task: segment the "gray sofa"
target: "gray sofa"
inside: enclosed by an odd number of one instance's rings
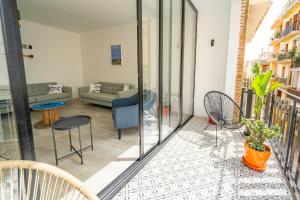
[[[63,89],[63,93],[61,94],[48,94],[49,89],[48,86],[50,84],[56,84],[55,82],[52,82],[48,83],[42,83],[28,84],[27,86],[29,105],[31,107],[38,104],[43,102],[60,101],[65,101],[63,102],[70,101],[72,98],[72,89],[73,88],[64,86]],[[10,87],[8,86],[0,86],[0,114],[3,114],[8,113],[12,111],[12,102],[11,98]]]
[[[89,90],[89,86],[81,87],[79,89],[79,96],[82,101],[86,103],[88,103],[100,105],[108,107],[112,107],[112,101],[119,98],[123,98],[128,97],[134,95],[137,91],[134,85],[129,84],[129,90],[125,91],[123,91],[124,85],[126,84],[121,83],[117,83],[99,82],[101,85],[101,92],[99,93],[90,93]]]
[[[48,83],[42,83],[28,84],[27,87],[29,102],[30,108],[31,106],[39,104],[43,102],[62,101],[66,102],[71,100],[72,98],[72,89],[71,87],[63,86],[62,91],[63,89],[63,93],[55,94],[48,94],[49,90],[48,85],[52,84],[56,84],[56,82],[50,82]]]

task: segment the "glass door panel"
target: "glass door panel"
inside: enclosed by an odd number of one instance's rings
[[[0,160],[11,160],[20,159],[20,153],[16,123],[12,99],[9,79],[6,58],[6,54],[4,45],[4,41],[2,31],[2,25],[0,22]]]
[[[158,144],[159,138],[159,125],[158,110],[159,100],[158,96],[159,92],[159,0],[143,0],[142,3],[142,33],[143,55],[143,115],[144,151],[145,153]]]
[[[183,44],[184,48],[183,61],[183,71],[182,100],[182,123],[184,123],[189,117],[193,115],[194,93],[194,80],[195,58],[196,36],[197,13],[192,6],[189,1],[185,1],[185,11],[184,22],[185,26],[184,27],[184,39]]]
[[[163,9],[163,84],[162,89],[163,99],[162,104],[163,102],[162,131],[162,139],[166,138],[180,123],[180,79],[181,37],[181,24],[182,0],[164,0]]]

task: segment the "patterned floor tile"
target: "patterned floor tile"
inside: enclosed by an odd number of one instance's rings
[[[263,173],[258,172],[251,170],[244,165],[241,160],[243,153],[243,139],[238,131],[230,131],[220,130],[218,134],[218,146],[215,148],[215,132],[214,127],[210,127],[207,131],[202,131],[207,123],[206,119],[200,118],[193,118],[190,122],[171,139],[148,163],[114,198],[116,200],[122,199],[131,200],[190,200],[234,200],[238,199],[243,200],[261,200],[270,199],[279,200],[292,199],[290,192],[282,175],[276,159],[272,156],[269,161],[269,168]]]

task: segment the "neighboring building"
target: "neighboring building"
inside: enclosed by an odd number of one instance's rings
[[[300,90],[300,72],[299,63],[300,59],[299,55],[300,45],[299,41],[300,35],[299,29],[300,15],[300,0],[289,0],[285,6],[283,11],[279,17],[275,21],[272,26],[272,28],[275,32],[271,40],[271,45],[273,49],[274,59],[270,59],[270,64],[271,68],[275,71],[275,77],[282,81],[286,83],[287,90],[297,92],[295,91]]]
[[[265,52],[262,52],[259,56],[257,61],[261,66],[261,72],[265,72],[270,69],[274,70],[273,71],[273,75],[276,75],[277,73],[277,69],[278,68],[274,67],[274,62],[275,58],[273,53],[269,51]]]
[[[268,0],[259,0],[255,1],[251,0],[253,1],[249,1],[249,10],[247,22],[246,39],[245,43],[251,43],[251,42],[255,35],[263,20],[270,8],[272,4],[272,2]],[[258,59],[244,62],[243,65],[242,86],[243,88],[247,88],[251,87],[252,73],[252,68],[255,63],[259,63],[264,66],[264,69],[268,69],[269,64],[267,59],[266,58],[268,55],[264,53],[258,57],[260,58]],[[261,60],[262,62],[259,61]]]

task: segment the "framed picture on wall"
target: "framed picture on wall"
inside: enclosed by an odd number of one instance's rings
[[[112,65],[122,65],[122,52],[121,45],[111,45],[111,59]]]

